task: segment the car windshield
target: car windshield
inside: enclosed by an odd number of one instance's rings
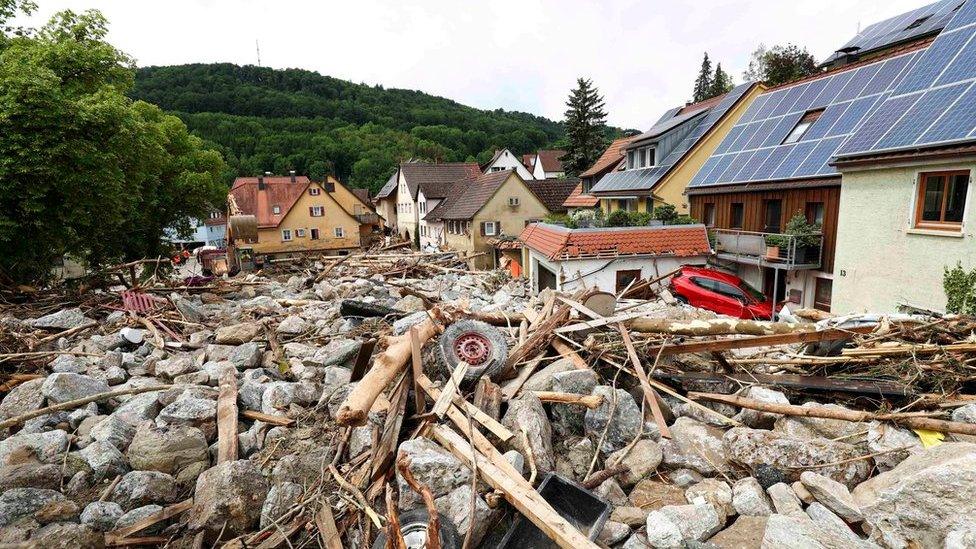
[[[761,292],[754,288],[746,282],[743,279],[740,283],[740,288],[744,290],[754,301],[761,303],[765,302],[767,299],[765,295]]]

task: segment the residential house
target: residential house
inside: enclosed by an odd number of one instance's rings
[[[866,118],[903,82],[931,42],[930,35],[913,40],[892,30],[894,23],[888,21],[866,28],[862,36],[883,38],[864,48],[861,56],[844,55],[832,60],[825,71],[768,89],[753,102],[699,171],[687,189],[692,215],[714,230],[718,262],[777,300],[787,299],[799,306],[831,311],[842,174],[833,166],[832,157],[862,126]],[[794,217],[818,228],[805,227],[806,236],[786,233],[787,224]],[[877,219],[873,200],[865,213]],[[864,239],[864,235],[848,233],[845,239]],[[896,42],[884,42],[885,35]]]
[[[523,261],[534,293],[546,288],[572,293],[582,288],[597,288],[604,291],[618,293],[637,280],[660,277],[686,264],[705,265],[710,250],[707,232],[703,225],[688,225],[573,229],[545,223],[533,223],[525,228],[519,237],[523,247]]]
[[[373,203],[375,210],[382,219],[382,223],[385,230],[389,232],[395,231],[397,227],[397,193],[399,181],[399,168],[396,169],[374,198]]]
[[[523,155],[523,164],[531,171],[533,179],[547,179],[565,177],[565,170],[562,164],[561,158],[566,155],[566,151],[562,150],[540,150],[535,153],[528,155]]]
[[[702,166],[761,92],[763,88],[758,84],[746,82],[726,94],[704,101],[668,110],[651,129],[618,146],[624,155],[622,170],[607,168],[613,164],[613,155],[608,158],[604,167],[605,173],[590,189],[591,194],[600,198],[602,211],[607,214],[617,210],[649,212],[656,206],[667,203],[673,205],[679,213],[688,213],[689,207],[682,193]]]
[[[328,175],[325,180],[320,184],[327,193],[340,204],[343,209],[360,223],[360,233],[361,247],[368,247],[377,241],[382,235],[382,222],[374,207],[370,204],[367,189],[349,189],[337,179]]]
[[[600,199],[590,193],[594,185],[604,176],[612,171],[624,169],[626,165],[624,148],[632,140],[633,136],[619,138],[614,140],[594,163],[586,170],[579,175],[580,183],[572,192],[563,205],[570,212],[582,209],[593,209],[600,205]]]
[[[277,176],[240,177],[235,180],[230,192],[242,214],[256,216],[258,239],[253,242],[237,242],[239,248],[250,247],[254,255],[260,256],[297,254],[311,252],[343,254],[360,247],[360,222],[342,206],[323,184],[310,181],[306,176]]]
[[[222,247],[226,246],[226,218],[223,212],[212,212],[210,216],[204,221],[206,242],[208,246]]]
[[[542,220],[549,212],[545,205],[513,169],[485,174],[457,181],[437,206],[427,211],[425,220],[440,237],[440,242],[450,249],[466,252],[470,255],[484,253],[470,260],[471,267],[477,269],[495,268],[501,265],[501,258],[493,244],[500,238],[517,236],[528,223]]]
[[[185,237],[178,236],[175,229],[169,228],[165,230],[165,235],[169,241],[182,247],[188,249],[204,246],[212,246],[221,247],[225,245],[226,237],[226,219],[222,212],[213,210],[207,218],[202,221],[195,219],[188,220],[193,228],[192,234]]]
[[[971,183],[976,164],[976,88],[973,83],[973,61],[976,57],[976,2],[968,2],[956,11],[958,1],[940,2],[900,17],[901,25],[924,18],[929,32],[939,32],[931,45],[913,55],[914,62],[849,139],[838,150],[833,164],[842,174],[837,225],[837,246],[833,272],[833,312],[888,312],[903,308],[945,312],[947,299],[943,286],[944,269],[960,264],[968,270],[976,269],[976,210]]]
[[[515,169],[524,181],[528,181],[534,179],[532,172],[527,168],[519,158],[506,148],[495,151],[494,155],[490,161],[484,166],[483,173],[488,173],[510,169]]]
[[[423,246],[429,244],[432,237],[430,230],[423,221],[426,214],[445,198],[447,192],[453,184],[459,180],[478,176],[482,173],[477,163],[444,163],[406,162],[400,164],[395,175],[395,184],[391,185],[392,177],[377,196],[380,204],[378,208],[384,212],[389,212],[389,204],[395,204],[395,215],[396,231],[402,238],[416,242]]]
[[[564,178],[525,181],[525,183],[546,207],[549,212],[553,214],[564,214],[568,212],[567,208],[564,204],[572,193],[579,185],[579,179],[575,178]]]

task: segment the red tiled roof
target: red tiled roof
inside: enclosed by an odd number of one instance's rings
[[[547,172],[560,172],[564,171],[562,163],[560,159],[565,156],[567,151],[561,150],[538,150],[538,162],[540,162],[544,171]]]
[[[567,208],[563,205],[565,201],[579,184],[579,180],[575,178],[550,178],[548,179],[526,181],[526,185],[546,207],[550,212],[557,213],[565,212]]]
[[[550,260],[575,258],[592,256],[645,255],[669,255],[684,257],[707,255],[710,250],[706,229],[702,224],[690,225],[635,227],[621,227],[590,229],[574,229],[543,223],[533,223],[524,229],[519,238],[524,245],[543,254]]]
[[[591,207],[595,207],[599,202],[599,198],[588,194],[583,194],[582,189],[582,185],[580,182],[573,190],[567,199],[563,202],[563,206],[567,208],[577,208],[582,207],[586,208]]]
[[[522,154],[522,164],[531,172],[533,169],[533,162],[535,155],[530,153],[531,154]]]
[[[289,176],[264,176],[265,188],[262,192],[258,190],[258,177],[240,177],[236,179],[230,191],[243,214],[248,215],[255,215],[260,228],[276,228],[310,184],[308,177],[304,176],[296,176],[294,183]],[[274,206],[279,206],[279,214],[273,213]]]
[[[630,141],[634,139],[634,136],[619,138],[613,141],[591,167],[580,174],[580,178],[587,177],[591,177],[599,175],[606,170],[612,169],[617,165],[624,156],[624,148]]]
[[[470,220],[477,214],[500,187],[513,175],[518,177],[513,168],[479,175],[474,177],[457,181],[452,188],[446,193],[446,197],[424,216],[426,220],[436,221],[441,219]]]

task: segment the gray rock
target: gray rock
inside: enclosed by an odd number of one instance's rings
[[[556,439],[554,449],[557,472],[569,478],[583,478],[587,473],[594,454],[594,443],[588,438],[573,437],[563,440]]]
[[[640,408],[629,393],[621,389],[614,389],[608,386],[597,386],[592,394],[602,396],[603,400],[599,407],[586,410],[584,418],[585,435],[595,441],[599,441],[605,429],[606,434],[599,449],[603,454],[609,454],[623,448],[635,438],[640,430],[643,419]]]
[[[972,403],[956,408],[952,413],[952,421],[970,423],[976,423],[976,403]]]
[[[817,466],[817,471],[850,487],[855,486],[867,478],[871,468],[869,460],[857,459],[863,454],[857,447],[848,444],[822,439],[802,439],[791,437],[774,431],[756,430],[737,426],[725,433],[723,444],[725,454],[730,459],[754,470],[761,465],[772,465],[785,472],[787,479],[791,482],[799,479],[799,473],[806,468]]]
[[[681,546],[682,540],[704,541],[719,531],[724,525],[724,519],[720,514],[710,503],[695,505],[666,506],[649,514],[646,521],[647,537],[648,543],[654,548],[667,548]]]
[[[123,514],[116,522],[112,529],[115,530],[127,527],[137,523],[148,517],[157,513],[163,510],[162,506],[154,504],[150,504],[133,509]],[[166,526],[166,521],[153,525],[141,531],[141,535],[156,535]]]
[[[46,464],[39,461],[31,448],[25,446],[19,448],[8,454],[4,463],[0,463],[0,492],[15,488],[36,488],[59,489],[61,481],[61,463]]]
[[[128,373],[122,367],[111,367],[103,369],[94,369],[89,371],[89,375],[95,378],[106,382],[108,385],[113,386],[123,383],[128,377]]]
[[[431,440],[424,438],[416,438],[400,443],[397,461],[406,457],[409,469],[418,482],[428,487],[435,498],[443,496],[461,485],[469,484],[471,472],[462,462]],[[422,505],[422,499],[405,483],[398,468],[396,474],[399,490],[401,508],[410,509]]]
[[[119,415],[113,414],[103,419],[94,425],[89,432],[89,436],[94,440],[110,444],[120,451],[125,451],[132,439],[135,433],[135,426],[122,419]]]
[[[547,473],[555,468],[555,461],[552,445],[552,429],[542,402],[532,392],[525,392],[520,398],[510,401],[508,410],[502,419],[502,424],[518,435],[509,442],[512,446],[526,456],[530,455],[525,447],[526,439],[539,474]],[[526,438],[520,435],[523,429],[526,433]]]
[[[861,540],[856,533],[854,533],[845,521],[819,502],[813,502],[806,510],[806,514],[820,527],[824,530],[830,532],[840,538],[845,539],[854,546],[874,546],[874,544]]]
[[[737,418],[740,421],[746,426],[754,428],[772,429],[774,422],[782,415],[743,408]],[[754,385],[745,390],[743,396],[763,402],[777,404],[789,404],[789,400],[782,392],[760,386]]]
[[[814,497],[800,481],[795,481],[790,485],[794,492],[797,496],[804,504],[808,505],[816,501]]]
[[[726,549],[755,549],[760,547],[767,521],[767,517],[747,516],[740,516],[732,525],[724,529],[709,539],[705,547],[711,548],[716,547]]]
[[[853,546],[850,539],[839,536],[834,532],[823,528],[805,514],[801,513],[796,515],[773,514],[768,517],[762,540],[762,548],[767,549],[781,548],[788,549],[808,549],[812,548],[835,549],[845,549]]]
[[[140,345],[143,343],[145,335],[145,330],[128,327],[120,329],[119,335],[131,345]]]
[[[568,371],[555,373],[552,377],[552,386],[554,391],[585,395],[590,395],[597,384],[598,378],[596,372],[590,369],[575,369]],[[561,404],[552,404],[551,408],[554,421],[554,428],[563,435],[582,435],[584,431],[584,418],[586,408],[577,405]]]
[[[261,528],[266,527],[274,522],[290,508],[297,503],[304,493],[304,489],[301,485],[291,482],[284,482],[273,485],[268,493],[261,510],[260,521]]]
[[[608,547],[612,546],[622,541],[630,535],[631,529],[628,525],[618,522],[609,519],[604,525],[596,541]]]
[[[56,430],[40,433],[20,433],[0,441],[0,463],[6,463],[10,454],[21,448],[29,448],[42,463],[54,463],[59,461],[67,450],[69,445],[68,435],[64,431]]]
[[[98,532],[106,532],[113,529],[118,520],[124,513],[120,505],[114,502],[102,501],[95,501],[87,505],[81,514],[80,518],[81,524],[86,525]]]
[[[80,374],[86,372],[89,367],[88,362],[81,357],[70,355],[59,355],[48,364],[48,368],[54,373],[76,373]]]
[[[127,452],[128,459],[133,469],[158,471],[179,477],[183,471],[197,469],[202,465],[205,469],[209,464],[206,438],[200,430],[192,427],[176,427],[161,429],[149,423],[144,423],[137,429]]]
[[[426,310],[426,306],[421,298],[411,295],[406,295],[398,300],[392,308],[409,313],[422,312]]]
[[[862,518],[861,513],[850,492],[847,487],[831,479],[812,471],[804,471],[800,476],[800,481],[807,490],[812,494],[815,499],[848,522],[859,522]]]
[[[92,322],[92,319],[86,317],[79,308],[69,308],[34,319],[29,322],[33,328],[55,330],[66,330],[78,327],[87,323]]]
[[[41,388],[42,394],[53,403],[61,403],[83,398],[110,391],[109,385],[104,381],[89,376],[72,373],[54,373],[46,378]]]
[[[122,508],[127,510],[153,503],[165,504],[177,502],[179,494],[179,488],[175,479],[170,475],[154,471],[132,471],[125,474],[112,492],[112,501],[118,503]]]
[[[95,441],[76,453],[90,466],[92,470],[93,479],[97,482],[107,478],[111,479],[117,475],[126,473],[129,468],[126,460],[124,456],[116,447],[109,443],[105,442]]]
[[[611,478],[604,481],[592,491],[598,496],[608,501],[615,506],[624,506],[629,504],[627,496],[618,482],[615,479]]]
[[[268,414],[282,415],[286,413],[294,403],[300,406],[308,406],[316,403],[321,395],[317,384],[303,383],[294,383],[279,381],[268,384],[262,395],[261,411]]]
[[[638,532],[630,536],[621,547],[621,549],[650,549],[651,547],[648,542],[646,535],[642,533]]]
[[[689,469],[678,469],[668,473],[667,478],[676,486],[685,489],[702,481],[704,478],[701,474],[696,471]]]
[[[555,361],[538,371],[528,378],[523,386],[523,392],[534,391],[553,391],[554,374],[576,370],[576,366],[570,358],[562,358]]]
[[[732,489],[726,482],[715,479],[706,479],[686,489],[685,496],[688,502],[694,504],[709,503],[723,516],[723,524],[726,517],[735,514],[735,510],[733,506],[733,493]]]
[[[463,539],[472,523],[471,514],[471,487],[469,483],[456,488],[446,495],[435,500],[436,509],[453,522]],[[474,530],[471,534],[471,546],[477,548],[492,522],[493,511],[479,494],[475,497],[474,520]]]
[[[135,395],[114,410],[115,411],[110,415],[134,427],[146,421],[155,419],[158,415],[162,407],[160,400],[161,392],[151,392]]]
[[[767,492],[771,500],[776,513],[783,515],[795,515],[803,513],[802,503],[790,486],[784,483],[778,483],[768,487]]]
[[[767,516],[773,513],[773,507],[772,502],[762,487],[754,477],[746,477],[736,482],[732,487],[733,497],[732,504],[736,513],[743,516]]]
[[[31,516],[50,503],[68,500],[62,494],[54,490],[33,488],[15,488],[6,491],[0,495],[0,527],[6,527],[21,518]]]
[[[208,361],[230,361],[238,370],[256,368],[260,363],[262,353],[261,348],[256,342],[251,342],[240,345],[232,346],[211,344],[206,346],[206,356]]]
[[[243,323],[219,327],[214,334],[214,340],[217,344],[240,345],[251,341],[263,332],[262,326],[255,322],[247,322]]]
[[[280,322],[276,328],[276,333],[287,335],[297,335],[302,333],[308,329],[308,323],[301,317],[297,315],[290,315]]]
[[[168,425],[175,426],[188,426],[200,428],[204,432],[216,430],[216,402],[209,399],[190,397],[183,397],[178,399],[161,410],[157,419]]]
[[[884,472],[858,485],[853,491],[854,500],[867,522],[873,527],[871,539],[891,547],[904,547],[912,542],[921,547],[942,547],[946,533],[970,524],[976,514],[976,499],[972,495],[976,490],[976,443],[944,443],[910,456],[890,471]]]
[[[789,437],[799,439],[841,439],[850,444],[857,444],[864,440],[867,424],[863,422],[853,422],[835,419],[793,416],[783,416],[776,420],[774,426],[775,431]],[[805,407],[817,407],[845,411],[850,411],[850,409],[834,404],[820,404],[813,402],[808,402],[801,405]]]
[[[176,293],[171,293],[169,297],[171,301],[177,309],[188,321],[198,323],[206,316],[204,311],[199,303],[183,297]]]
[[[312,356],[303,360],[303,365],[314,367],[325,367],[342,365],[355,358],[361,347],[361,343],[355,340],[340,338],[332,340],[324,347],[317,350]]]
[[[214,540],[222,530],[223,536],[229,538],[248,531],[259,521],[261,513],[269,488],[256,463],[248,460],[226,461],[202,473],[197,480],[194,496],[194,506],[190,511],[188,528],[192,531],[203,530],[207,539]]]
[[[202,356],[187,353],[183,353],[155,363],[155,371],[156,375],[170,379],[197,372],[201,369],[203,363],[199,357]]]
[[[629,469],[616,477],[623,486],[632,486],[654,473],[663,459],[663,454],[659,444],[653,440],[641,439],[627,453],[625,448],[611,454],[606,460],[607,466],[623,465]]]
[[[888,471],[912,454],[922,452],[924,448],[917,436],[910,430],[888,423],[878,422],[869,423],[867,438],[868,448],[872,454],[876,454],[873,458],[880,471]],[[908,448],[902,451],[893,451],[900,448]]]
[[[329,398],[336,390],[348,384],[351,378],[351,370],[337,366],[330,366],[322,369],[322,391],[319,400],[320,403],[327,402]]]
[[[24,382],[14,387],[0,402],[0,420],[4,420],[43,408],[45,398],[42,392],[41,388],[45,380],[42,377]]]
[[[703,475],[712,475],[730,470],[723,444],[723,431],[687,417],[678,417],[670,429],[674,438],[670,440],[662,440],[661,445],[664,465],[670,468],[686,468],[691,469]]]
[[[976,547],[976,524],[970,523],[954,529],[946,534],[944,549],[964,549]]]
[[[45,526],[33,533],[30,540],[31,546],[55,549],[73,549],[78,547],[93,548],[104,547],[104,536],[87,525],[65,522],[58,522]]]
[[[393,331],[394,335],[401,335],[407,332],[412,327],[422,322],[428,318],[427,312],[425,311],[414,313],[394,321],[393,326]]]
[[[514,469],[518,471],[524,475],[525,465],[525,460],[523,455],[519,452],[515,450],[509,450],[503,454],[503,457],[512,465]]]

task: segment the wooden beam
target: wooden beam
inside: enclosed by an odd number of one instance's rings
[[[774,387],[849,393],[894,397],[902,397],[912,395],[911,387],[895,382],[887,381],[854,380],[839,378],[785,374],[770,375],[753,373],[731,374],[703,372],[662,372],[655,373],[658,378],[697,382],[706,381],[727,382],[738,386],[756,384]]]
[[[325,549],[342,549],[340,537],[329,502],[323,499],[321,507],[315,516],[315,522],[320,534],[322,540],[322,544]]]
[[[515,436],[513,433],[503,425],[480,409],[474,405],[460,398],[455,398],[453,401],[454,406],[464,419],[464,423],[467,423],[465,411],[470,414],[473,420],[479,423],[503,442],[506,442]],[[434,387],[432,382],[422,373],[418,380],[418,384],[423,392],[429,395],[432,399],[437,400],[445,393]],[[451,407],[447,407],[446,414],[451,417]],[[464,409],[464,411],[456,407],[460,404]]]
[[[671,434],[658,401],[660,397],[652,387],[642,365],[638,355],[630,338],[629,332],[622,322],[617,325],[627,351],[632,366],[636,373],[640,383],[645,399],[650,407],[661,436],[668,439],[673,438]]]
[[[425,400],[417,380],[423,375],[422,346],[416,326],[412,326],[409,330],[409,335],[411,347],[412,369],[412,377],[415,388],[415,413],[419,415],[424,413],[425,409]]]
[[[749,337],[731,338],[673,344],[661,346],[651,346],[646,349],[647,355],[656,355],[659,351],[662,356],[690,353],[721,351],[800,343],[810,343],[828,341],[849,338],[854,334],[861,334],[873,332],[874,327],[865,326],[848,329],[830,329],[818,331],[799,332]]]
[[[456,395],[463,379],[469,368],[469,364],[461,360],[457,365],[441,391],[441,395],[435,402],[432,411],[438,418],[443,418],[448,407]]]

